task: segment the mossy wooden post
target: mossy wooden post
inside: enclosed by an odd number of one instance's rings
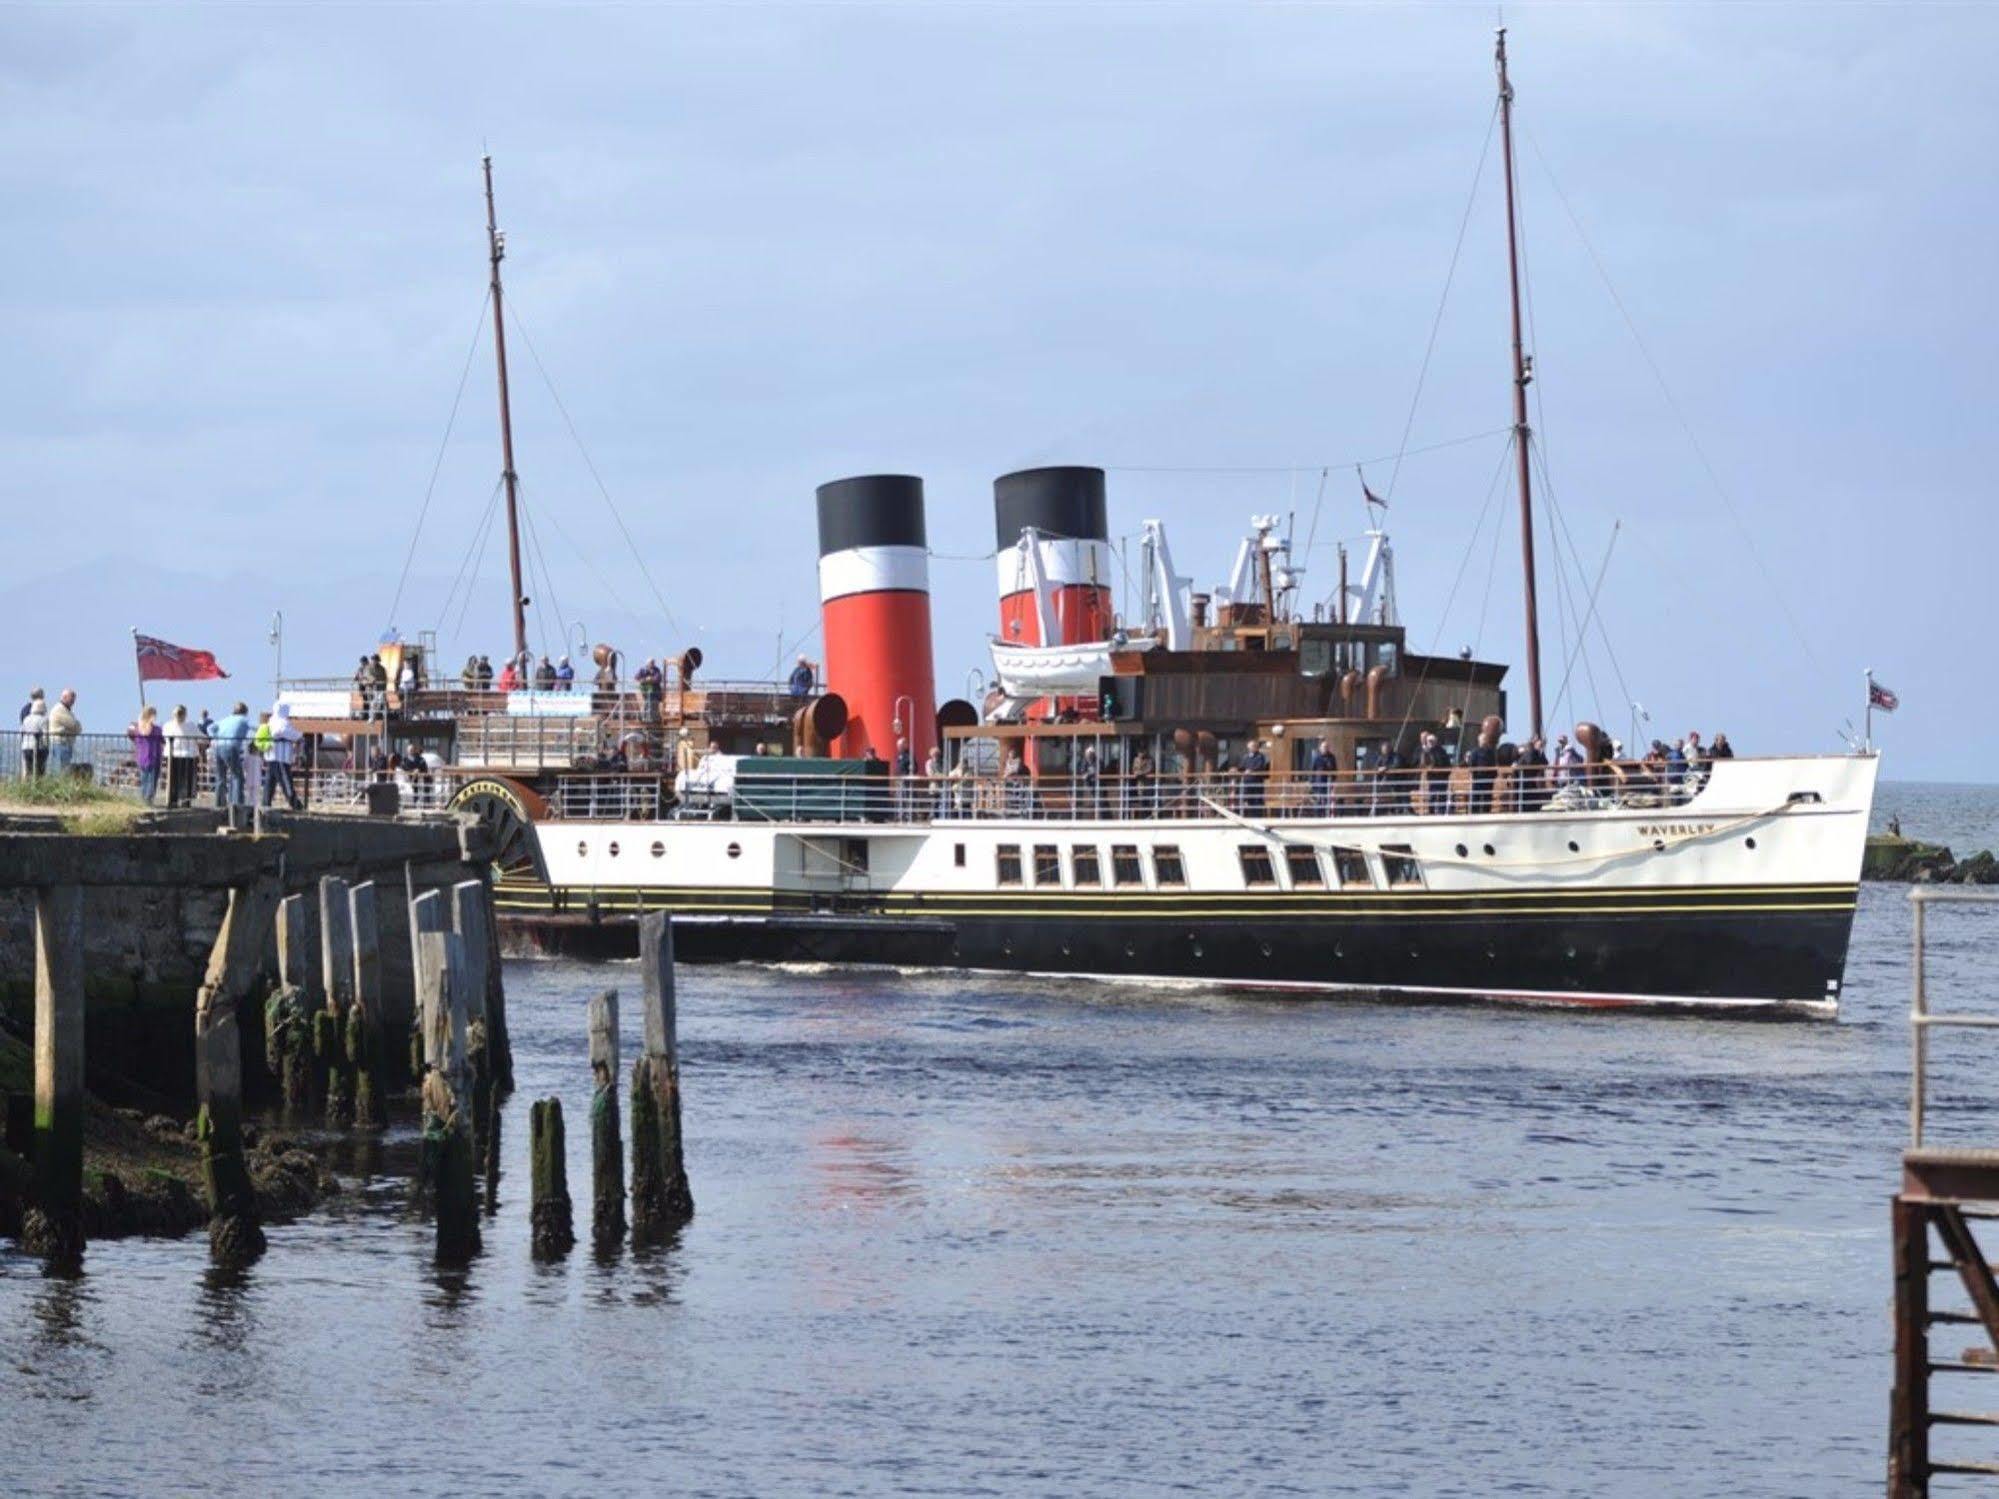
[[[534,1102],[530,1111],[530,1140],[532,1189],[531,1230],[532,1252],[536,1258],[558,1258],[574,1245],[573,1212],[566,1176],[566,1139],[560,1100],[552,1097]]]
[[[423,1005],[423,936],[451,930],[446,900],[442,893],[432,890],[411,898],[409,904],[409,923],[412,946],[412,967],[417,990],[417,999],[407,1040],[410,1078],[420,1086],[425,1076]]]
[[[348,891],[349,921],[353,951],[351,1000],[346,1035],[348,1057],[355,1079],[354,1109],[356,1126],[363,1129],[381,1129],[387,1124],[384,1029],[385,1000],[380,949],[377,886],[371,881],[357,884]]]
[[[252,999],[265,939],[278,902],[278,887],[273,880],[231,890],[221,930],[212,949],[195,1008],[197,1111],[196,1132],[210,1217],[211,1256],[219,1265],[242,1266],[261,1256],[267,1243],[258,1219],[256,1197],[245,1162],[242,1129],[242,1076],[240,1014],[244,1001]]]
[[[486,1007],[489,1051],[493,1084],[496,1096],[503,1098],[514,1090],[515,1082],[504,990],[504,975],[495,904],[492,872],[489,868],[482,881],[488,957]]]
[[[331,875],[321,877],[318,887],[320,958],[324,1007],[315,1017],[315,1051],[326,1078],[326,1123],[336,1128],[353,1122],[355,1084],[347,1037],[350,1015],[353,1008],[353,953],[351,911],[346,881]]]
[[[643,984],[643,1052],[635,1063],[631,1088],[632,1144],[632,1237],[640,1245],[662,1242],[693,1215],[694,1207],[686,1174],[682,1147],[676,1029],[672,928],[667,913],[651,913],[640,916],[640,965]]]
[[[305,987],[307,914],[305,897],[296,895],[283,898],[278,907],[276,932],[279,963],[279,983],[266,1000],[265,1015],[266,1062],[280,1080],[283,1109],[288,1117],[298,1120],[308,1116],[314,1104],[311,1023],[307,1008]]]
[[[616,1248],[627,1232],[619,1098],[619,1006],[617,990],[606,990],[590,1002],[588,1015],[590,1059],[594,1082],[591,1117],[593,1208],[593,1243],[599,1253]]]
[[[460,938],[466,967],[465,983],[469,1006],[468,1053],[472,1071],[472,1117],[475,1149],[482,1152],[492,1139],[491,1123],[495,1093],[491,1046],[491,1021],[489,1011],[492,925],[483,881],[471,880],[453,885],[451,892],[452,928]]]
[[[80,1268],[84,1247],[82,1208],[84,1057],[83,893],[79,885],[38,888],[35,905],[34,1164],[35,1198],[23,1215],[21,1243],[28,1252],[44,1256],[53,1266],[66,1269]]]
[[[463,1264],[480,1250],[480,1235],[471,1132],[469,1126],[470,1082],[467,1055],[468,1003],[462,942],[454,932],[425,932],[419,940],[419,978],[425,1070],[422,1088],[425,1147],[433,1165],[437,1224],[436,1257],[441,1264]]]

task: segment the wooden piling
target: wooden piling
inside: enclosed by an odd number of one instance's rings
[[[280,981],[265,1003],[266,1062],[280,1079],[283,1108],[287,1116],[296,1120],[309,1116],[315,1103],[312,1020],[307,1008],[305,977],[307,966],[307,901],[301,894],[283,898],[278,908],[277,935]]]
[[[424,992],[424,935],[450,931],[449,913],[444,895],[435,890],[412,896],[409,901],[409,924],[412,947],[412,966],[417,1002],[413,1009],[408,1039],[409,1073],[412,1080],[420,1085],[425,1075],[425,1057],[422,1000]],[[406,868],[406,884],[410,875]]]
[[[196,1133],[209,1212],[211,1257],[220,1265],[239,1266],[255,1261],[267,1243],[258,1218],[256,1196],[245,1161],[242,1122],[241,1006],[252,997],[268,930],[279,900],[276,882],[261,881],[231,891],[221,930],[213,947],[195,1008],[197,1108]]]
[[[627,1232],[619,1098],[619,1006],[617,990],[606,990],[590,1002],[588,1015],[590,1059],[594,1082],[591,1116],[593,1202],[593,1244],[600,1253],[615,1249]]]
[[[555,1258],[567,1252],[574,1244],[572,1204],[566,1181],[566,1140],[560,1100],[553,1097],[535,1102],[530,1109],[530,1138],[532,1190],[531,1229],[532,1252],[538,1258]]]
[[[676,1027],[672,929],[667,913],[649,913],[640,917],[640,965],[643,984],[643,1050],[634,1067],[631,1086],[632,1140],[632,1237],[640,1245],[660,1243],[693,1216],[694,1206],[685,1169],[682,1145]]]
[[[353,951],[351,1001],[347,1031],[347,1049],[355,1080],[354,1109],[356,1126],[363,1129],[385,1128],[387,1081],[382,1072],[387,1053],[384,1043],[385,1001],[380,946],[377,886],[371,881],[357,884],[348,891],[349,923]]]
[[[84,1016],[82,888],[71,885],[39,888],[36,893],[34,1200],[23,1215],[21,1242],[26,1250],[65,1270],[80,1267],[83,1252],[82,1185],[84,1093]]]
[[[326,1077],[326,1123],[337,1128],[352,1124],[354,1109],[354,1069],[349,1055],[348,1032],[353,992],[353,952],[351,912],[346,881],[330,875],[321,877],[318,886],[318,924],[320,940],[320,969],[325,1000],[322,1012],[315,1016],[316,1050]]]
[[[436,1256],[441,1264],[463,1264],[479,1251],[480,1238],[472,1140],[469,1120],[470,1082],[467,1056],[468,1000],[462,942],[454,932],[425,932],[419,940],[419,990],[425,1070],[422,1091],[426,1153],[431,1158],[437,1217]]]
[[[457,883],[450,891],[452,928],[460,938],[466,964],[465,983],[469,1004],[468,1057],[471,1064],[474,1144],[482,1156],[492,1137],[491,1125],[495,1092],[490,1042],[491,946],[491,915],[485,903],[483,882],[474,880]]]
[[[496,1098],[503,1098],[514,1090],[515,1084],[510,1035],[507,1019],[503,967],[494,897],[493,877],[489,868],[482,880],[488,959],[488,983],[486,1005],[491,1071]]]

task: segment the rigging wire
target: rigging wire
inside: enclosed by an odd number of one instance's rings
[[[1319,482],[1308,532],[1307,543],[1300,556],[1308,557],[1311,552],[1321,512],[1330,471],[1328,467],[1321,466],[1319,477]]]
[[[1466,569],[1474,553],[1487,518],[1491,514],[1513,445],[1513,439],[1510,435],[1493,470],[1479,515],[1461,557],[1428,651],[1424,655],[1424,664],[1416,679],[1416,690],[1411,692],[1395,737],[1399,743],[1401,733],[1411,720],[1422,689],[1429,675],[1430,663],[1434,660]],[[1500,528],[1496,523],[1495,536]]]
[[[406,587],[418,548],[425,519],[431,504],[473,362],[479,347],[484,328],[486,308],[490,302],[491,290],[489,285],[484,293],[470,344],[423,499],[389,614],[387,627],[392,628]]]
[[[1432,358],[1490,149],[1499,114],[1499,102],[1495,100],[1458,231],[1446,277],[1421,363],[1402,437],[1401,448],[1396,455],[1388,484],[1386,498],[1392,500]]]
[[[1621,526],[1619,521],[1614,526],[1595,580],[1588,595],[1588,610],[1591,615],[1596,614],[1596,606]],[[1564,668],[1564,674],[1559,692],[1566,689],[1574,661],[1573,655]],[[1577,651],[1581,651],[1586,638],[1586,629],[1578,634]],[[1603,718],[1599,696],[1596,701],[1598,720]],[[1585,671],[1589,670],[1586,654],[1584,658]],[[1592,694],[1596,696],[1592,678]]]
[[[454,643],[460,638],[474,593],[488,542],[494,529],[499,507],[497,501],[504,483],[503,479],[496,482],[492,497],[488,503],[486,516],[478,532],[476,556],[470,557],[470,569],[458,618],[450,637]],[[444,612],[449,610],[450,599],[448,595]],[[444,617],[440,614],[440,628]]]
[[[1585,575],[1582,555],[1567,522],[1566,513],[1557,496],[1545,462],[1536,452],[1533,457],[1540,463],[1544,489],[1549,499],[1549,508],[1569,546],[1569,550],[1575,561],[1579,578]],[[1634,700],[1623,675],[1606,622],[1600,612],[1596,612],[1595,621],[1614,675],[1627,705]],[[1599,700],[1596,706],[1601,717],[1601,705]]]
[[[1710,485],[1748,549],[1765,582],[1815,670],[1824,676],[1826,670],[1772,569],[1675,396],[1658,361],[1651,352],[1598,253],[1531,130],[1525,130],[1527,140],[1612,301],[1659,388]]]
[[[549,614],[553,613],[565,649],[554,654],[565,654],[569,636],[568,621],[561,607],[554,585],[552,573],[547,563],[534,522],[532,510],[523,503],[521,512],[528,534],[533,558],[539,565],[540,587],[546,589],[549,599],[549,610],[537,612],[537,629],[541,639],[544,657],[549,656],[546,621]]]
[[[495,480],[479,520],[467,540],[466,547],[451,585],[441,603],[436,629],[441,631],[462,582],[469,588],[467,569],[472,566],[474,550],[483,552],[484,538],[491,525],[504,481],[503,477]]]
[[[1285,465],[1214,465],[1198,466],[1160,465],[1100,465],[1107,472],[1143,474],[1229,475],[1247,474],[1287,475],[1327,468],[1348,468],[1394,461],[1402,458],[1419,456],[1480,441],[1512,430],[1508,425],[1466,434],[1393,453],[1346,459],[1330,463],[1314,462]]]
[[[678,632],[681,627],[647,567],[644,555],[633,537],[581,438],[576,426],[554,385],[521,316],[518,292],[509,300],[508,309],[565,425],[602,497],[670,628]]]

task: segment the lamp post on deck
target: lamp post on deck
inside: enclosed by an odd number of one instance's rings
[[[282,660],[283,616],[281,611],[274,611],[268,633],[267,638],[274,650],[274,669],[273,688],[274,700],[282,694]]]

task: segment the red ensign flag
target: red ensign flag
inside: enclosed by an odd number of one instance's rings
[[[208,680],[228,677],[228,673],[221,668],[213,654],[206,651],[183,647],[149,636],[135,635],[139,678],[143,681],[166,680]]]

